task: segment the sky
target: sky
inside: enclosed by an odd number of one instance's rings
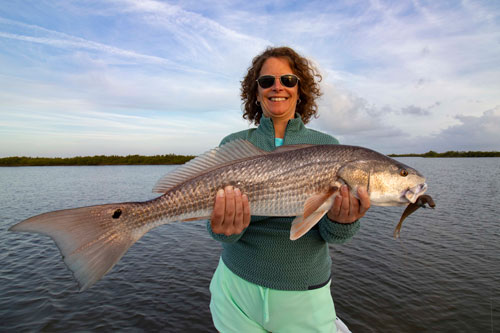
[[[485,151],[500,151],[500,1],[342,0],[338,1],[248,0],[237,1],[87,0],[0,1],[0,157],[15,156],[66,157],[88,155],[113,155],[200,154],[217,145],[226,134],[252,127],[242,116],[240,84],[253,58],[269,46],[290,46],[315,64],[324,78],[321,83],[323,95],[319,101],[319,117],[311,121],[308,126],[335,136],[341,143],[368,147],[383,153],[413,153],[478,150]]]

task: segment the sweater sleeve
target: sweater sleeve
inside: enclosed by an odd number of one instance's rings
[[[227,236],[223,234],[218,234],[213,231],[211,227],[210,220],[208,220],[207,223],[207,230],[210,236],[215,240],[221,242],[228,243],[232,243],[236,242],[242,237],[246,230],[246,227],[240,234],[230,235],[232,236]]]
[[[326,242],[334,244],[342,244],[350,240],[356,233],[360,228],[360,224],[359,220],[349,224],[344,224],[333,221],[328,218],[326,214],[320,221],[319,224],[319,231],[321,236]]]

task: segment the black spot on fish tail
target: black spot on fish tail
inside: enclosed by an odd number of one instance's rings
[[[122,210],[120,209],[116,209],[113,214],[112,217],[113,219],[117,219],[121,216],[122,212]]]

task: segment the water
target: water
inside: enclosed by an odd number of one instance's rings
[[[148,200],[156,196],[150,191],[157,180],[173,167],[167,166],[100,166],[96,167],[36,167],[0,168],[0,331],[112,331],[214,332],[209,311],[209,282],[217,264],[221,249],[207,234],[204,222],[177,223],[156,228],[144,236],[101,281],[85,292],[79,294],[76,283],[62,261],[55,245],[48,237],[34,234],[6,232],[9,226],[38,213],[59,209],[111,202]],[[403,210],[395,207],[373,207],[362,221],[362,229],[349,244],[331,246],[331,254],[334,261],[332,291],[338,314],[353,332],[500,332],[500,159],[438,159],[400,158],[403,162],[416,168],[428,177],[429,193],[436,200],[437,208],[417,211],[404,222],[399,241],[392,239],[392,232]]]

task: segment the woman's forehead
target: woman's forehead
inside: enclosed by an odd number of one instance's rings
[[[264,62],[260,71],[260,74],[278,75],[283,74],[288,74],[293,73],[292,69],[287,58],[280,58],[272,57],[267,59],[266,60],[265,62]]]

